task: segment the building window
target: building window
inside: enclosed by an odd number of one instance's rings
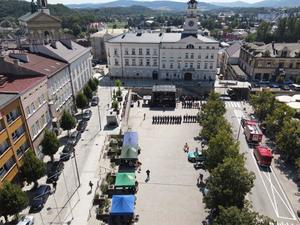
[[[7,138],[6,140],[5,140],[1,143],[0,144],[0,157],[10,146]]]
[[[197,65],[197,69],[201,69],[201,64],[199,62]]]
[[[129,66],[129,59],[125,59],[125,66]]]
[[[139,66],[143,66],[143,59],[141,57],[139,60]]]
[[[193,68],[193,63],[190,63],[190,68]]]
[[[188,63],[185,63],[185,68],[188,68]]]
[[[211,59],[214,59],[214,55],[212,53],[211,55]]]
[[[136,59],[132,59],[132,66],[136,66]]]
[[[139,48],[139,55],[142,55],[143,53],[142,48]]]
[[[190,44],[189,45],[188,44],[186,48],[189,49],[194,49],[194,45]]]
[[[150,55],[150,49],[148,47],[146,50],[146,55]]]
[[[170,69],[173,69],[173,63],[170,63]]]
[[[155,55],[156,57],[157,53],[157,49],[153,49],[153,55]]]
[[[157,66],[158,64],[157,59],[153,59],[153,66]]]
[[[208,63],[205,62],[204,65],[204,69],[207,69],[208,67]]]
[[[115,66],[118,66],[119,64],[118,59],[115,58]]]
[[[19,109],[14,109],[13,111],[9,112],[6,116],[7,123],[9,124],[18,118],[20,115]]]
[[[166,68],[166,66],[164,62],[162,65],[162,68]]]
[[[150,66],[150,59],[148,57],[146,60],[146,66]]]
[[[118,55],[118,51],[116,47],[114,50],[114,55],[117,56]]]
[[[208,68],[213,69],[213,63],[210,63],[210,67]]]
[[[202,49],[202,46],[199,46],[199,49]]]
[[[201,54],[199,54],[198,57],[198,59],[201,59]]]
[[[209,57],[208,53],[207,55],[206,53],[205,59],[208,59]]]
[[[24,134],[24,128],[25,127],[21,126],[13,132],[12,131],[12,135],[11,133],[13,141],[15,141],[21,136]]]
[[[133,47],[132,51],[132,55],[135,55],[135,49]]]
[[[128,48],[125,48],[125,55],[129,55],[129,53]]]
[[[206,46],[206,49],[210,49],[210,47],[208,46]]]
[[[177,67],[179,70],[181,67],[181,63],[179,61]]]
[[[213,47],[212,45],[212,49],[215,49],[214,45]]]
[[[188,59],[188,53],[186,53],[185,56],[186,59]]]
[[[20,158],[24,155],[25,151],[29,148],[28,142],[27,141],[21,145],[17,150],[16,152],[18,157],[19,158]]]

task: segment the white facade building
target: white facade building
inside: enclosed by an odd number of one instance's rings
[[[196,0],[190,0],[188,3],[187,15],[183,26],[184,30],[182,33],[138,33],[140,32],[122,34],[109,40],[106,44],[107,58],[110,76],[124,78],[139,78],[177,80],[215,80],[216,73],[218,49],[219,43],[211,38],[203,36],[198,33],[198,27],[197,4]]]

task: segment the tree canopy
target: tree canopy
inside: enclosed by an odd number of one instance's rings
[[[90,100],[91,100],[93,96],[93,92],[91,88],[90,89],[89,85],[85,85],[83,89],[83,92],[87,99]]]
[[[211,209],[218,209],[219,206],[228,207],[235,206],[239,208],[243,208],[244,204],[244,199],[246,195],[251,189],[253,187],[254,183],[255,176],[253,172],[248,172],[244,165],[244,158],[241,156],[234,158],[226,158],[223,163],[218,165],[215,169],[213,169],[206,183],[208,191],[207,195],[204,196],[204,201],[207,207]]]
[[[53,160],[54,162],[54,157],[53,155],[58,151],[60,144],[55,133],[51,131],[47,130],[46,129],[44,136],[44,138],[41,144],[42,144],[42,150],[43,154],[50,156],[52,162]]]
[[[82,109],[82,110],[88,106],[88,100],[86,96],[81,92],[79,92],[76,97],[76,104],[77,108]]]
[[[29,201],[27,195],[23,192],[22,191],[20,187],[16,185],[9,182],[4,182],[3,186],[0,190],[0,215],[4,216],[6,221],[7,221],[7,217],[10,216],[16,215],[20,212],[27,207]]]
[[[60,123],[61,128],[64,130],[70,131],[72,129],[76,127],[76,120],[74,116],[68,112],[69,111],[64,110]]]
[[[30,150],[26,152],[23,158],[23,163],[20,170],[21,170],[22,179],[23,179],[29,184],[31,184],[33,182],[35,185],[36,188],[38,184],[37,182],[38,180],[39,179],[44,176],[45,172],[45,166],[43,162],[37,158],[33,151],[31,150]]]

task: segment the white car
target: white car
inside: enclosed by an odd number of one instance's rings
[[[33,225],[34,223],[34,217],[32,216],[25,216],[23,217],[22,217],[20,221],[19,221],[17,225]]]

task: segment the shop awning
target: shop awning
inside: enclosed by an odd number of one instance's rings
[[[138,146],[138,133],[136,132],[125,132],[124,135],[123,142],[123,146]]]
[[[134,211],[134,207],[135,197],[134,195],[113,195],[112,200],[112,205],[110,214],[113,215],[133,215]]]
[[[120,158],[123,159],[137,159],[138,157],[138,147],[136,146],[137,147],[131,146],[123,146],[122,149]]]
[[[135,186],[136,176],[135,178],[135,173],[117,173],[116,177],[115,186],[116,187],[130,187]]]

